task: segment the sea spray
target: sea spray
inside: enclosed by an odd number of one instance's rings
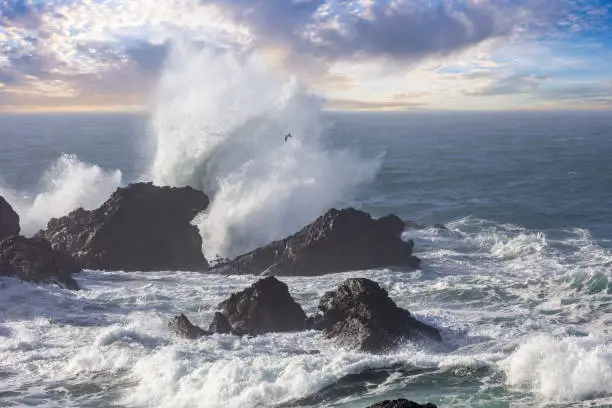
[[[0,187],[0,194],[6,197],[20,215],[20,222],[23,234],[30,235],[34,233],[45,226],[49,219],[62,216],[79,207],[87,209],[92,209],[101,205],[122,182],[122,174],[120,170],[106,171],[98,166],[80,161],[76,155],[64,154],[41,176],[39,192],[35,195],[31,195],[6,188]]]
[[[210,208],[196,220],[204,239],[204,253],[209,257],[236,255],[294,232],[342,200],[350,197],[359,185],[373,180],[379,166],[380,158],[364,159],[350,150],[329,150],[323,143],[324,132],[321,123],[322,99],[313,94],[295,79],[271,70],[262,58],[252,53],[240,53],[230,49],[196,48],[188,44],[179,44],[173,51],[160,81],[156,110],[152,118],[152,126],[157,148],[151,172],[154,183],[200,188],[213,197]],[[285,141],[284,136],[290,132],[293,137]]]
[[[609,393],[612,382],[612,348],[604,337],[599,339],[596,335],[585,337],[570,337],[556,338],[548,334],[538,334],[522,341],[517,350],[506,359],[500,362],[500,366],[504,369],[507,383],[512,387],[529,390],[544,400],[556,402],[577,401],[595,398]]]

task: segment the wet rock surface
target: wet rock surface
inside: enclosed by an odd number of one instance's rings
[[[174,317],[168,324],[169,328],[177,335],[189,339],[196,339],[208,335],[213,334],[197,326],[193,325],[185,315],[181,313],[181,315]]]
[[[119,188],[100,208],[90,211],[80,208],[63,217],[50,220],[46,230],[40,231],[36,236],[48,239],[54,249],[67,251],[87,268],[106,270],[141,271],[177,270],[204,271],[208,269],[208,264],[201,251],[202,241],[197,228],[190,224],[194,217],[208,206],[209,200],[203,192],[187,187],[181,188],[159,187],[149,183],[136,183],[124,188]]]
[[[226,316],[219,312],[215,312],[213,319],[209,327],[209,332],[213,333],[226,334],[230,334],[234,332],[234,331]]]
[[[67,253],[62,251],[53,250],[49,242],[41,238],[26,238],[22,236],[15,235],[0,241],[0,276],[16,277],[24,281],[39,283],[55,284],[70,289],[76,290],[80,287],[71,275],[81,271],[80,264]]]
[[[10,204],[3,198],[5,197],[0,196],[0,240],[20,233],[20,221],[19,216],[14,210]]]
[[[287,332],[303,330],[305,326],[306,315],[299,304],[295,302],[289,293],[287,285],[273,277],[267,277],[258,281],[245,290],[233,294],[219,305],[222,314],[225,315],[234,332],[243,335],[256,335],[273,332]]]
[[[411,401],[404,399],[399,399],[395,400],[387,400],[374,404],[366,408],[437,408],[437,406],[433,404],[429,403],[425,404],[421,404]]]
[[[415,341],[438,342],[442,340],[438,330],[412,317],[409,311],[398,307],[388,295],[386,291],[375,282],[364,278],[352,278],[345,281],[336,290],[325,292],[318,305],[319,313],[308,318],[299,304],[291,297],[286,284],[273,277],[267,277],[259,280],[244,290],[233,294],[220,304],[207,331],[192,325],[184,315],[175,318],[171,323],[173,330],[184,337],[195,338],[214,333],[255,336],[273,332],[289,332],[305,330],[321,330],[327,338],[334,338],[341,346],[367,352],[386,352],[405,341]]]
[[[351,278],[342,283],[338,289],[325,293],[321,299],[318,307],[322,314],[313,318],[314,328],[322,329],[328,338],[334,338],[343,346],[370,352],[385,352],[406,340],[442,341],[437,329],[419,321],[412,317],[409,311],[398,307],[385,290],[380,287],[376,282],[363,278]]]
[[[415,243],[411,241],[405,242],[401,238],[405,223],[395,215],[388,215],[379,219],[372,219],[369,214],[352,208],[340,210],[332,209],[297,233],[282,240],[270,244],[216,266],[224,274],[243,274],[289,276],[311,276],[389,266],[404,266],[417,269],[420,265],[420,260],[411,254]]]

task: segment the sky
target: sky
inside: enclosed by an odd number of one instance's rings
[[[327,108],[339,110],[495,110],[612,109],[612,0],[183,0],[0,0],[0,111],[113,110],[146,110],[169,52],[177,42],[186,40],[199,44],[218,44],[260,54],[272,68],[292,74],[327,99]]]

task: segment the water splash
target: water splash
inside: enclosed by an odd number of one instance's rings
[[[44,173],[40,181],[41,187],[38,194],[31,196],[11,190],[7,188],[0,187],[0,195],[4,195],[19,214],[22,231],[23,235],[31,235],[45,226],[49,219],[62,216],[79,207],[92,210],[102,204],[121,183],[122,175],[119,170],[107,171],[96,165],[81,162],[76,155],[64,154]]]
[[[612,379],[612,351],[604,338],[588,337],[566,337],[558,339],[546,334],[541,334],[524,341],[516,351],[500,363],[507,376],[507,383],[511,386],[522,389],[528,389],[547,401],[561,402],[576,401],[595,398],[609,393]]]
[[[272,71],[257,54],[207,48],[197,49],[187,44],[180,44],[175,48],[160,82],[156,109],[152,119],[153,134],[158,144],[151,172],[154,183],[180,186],[189,185],[203,190],[213,197],[210,208],[196,220],[204,239],[204,253],[208,256],[233,256],[294,232],[343,199],[350,197],[359,185],[373,180],[380,163],[379,159],[363,159],[353,152],[345,150],[330,150],[324,146],[321,119],[323,101],[294,79]],[[285,143],[284,135],[290,132],[294,136]]]

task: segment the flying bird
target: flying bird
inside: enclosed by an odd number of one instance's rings
[[[285,142],[289,139],[287,138],[292,138],[292,137],[291,133],[288,133],[288,134],[284,136],[284,140]]]

